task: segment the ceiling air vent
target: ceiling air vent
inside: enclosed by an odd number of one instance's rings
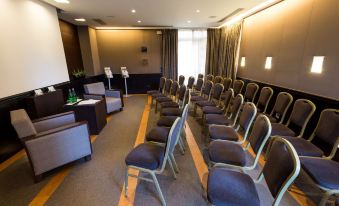
[[[218,21],[218,23],[222,23],[223,22],[227,19],[235,15],[245,9],[243,8],[239,8],[235,10],[223,18]]]
[[[100,19],[92,19],[93,21],[101,25],[107,25],[107,23]]]

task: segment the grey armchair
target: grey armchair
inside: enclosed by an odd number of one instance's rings
[[[24,146],[32,168],[36,182],[41,180],[43,173],[73,161],[83,158],[87,161],[91,159],[92,150],[87,122],[75,122],[75,117],[74,112],[69,112],[46,117],[31,121],[31,120],[24,109],[10,111],[11,122]]]
[[[84,87],[85,91],[84,98],[87,99],[101,99],[105,98],[106,101],[106,105],[107,113],[111,113],[111,112],[119,110],[122,111],[124,106],[123,103],[122,94],[120,90],[106,90],[104,86],[103,82],[96,82],[98,83],[85,84]]]

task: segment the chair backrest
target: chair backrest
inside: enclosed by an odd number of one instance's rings
[[[181,75],[179,77],[179,81],[178,82],[180,86],[184,84],[185,78],[185,76]]]
[[[304,99],[299,99],[295,101],[290,117],[287,123],[287,126],[293,130],[298,130],[300,136],[302,136],[304,132],[306,126],[311,117],[315,111],[316,107],[310,100]]]
[[[286,92],[280,92],[278,95],[273,108],[270,114],[270,115],[278,120],[277,122],[281,123],[283,122],[287,111],[291,104],[293,100],[293,96],[290,94]]]
[[[258,101],[256,105],[257,107],[260,111],[260,112],[265,113],[267,109],[268,103],[269,105],[270,100],[273,95],[273,89],[269,87],[263,87],[261,90]]]
[[[223,94],[225,95],[224,98],[224,109],[225,113],[227,113],[230,105],[231,100],[234,98],[234,93],[232,88],[230,88]]]
[[[246,87],[246,89],[244,95],[244,101],[247,102],[253,102],[259,89],[259,86],[255,83],[248,83]]]
[[[20,139],[37,134],[37,132],[31,120],[28,115],[24,109],[18,109],[20,110],[15,110],[10,112],[11,122],[12,125],[16,131],[17,134]]]
[[[241,106],[243,103],[243,96],[240,94],[238,94],[238,96],[237,94],[233,100],[233,104],[230,111],[231,115],[231,119],[233,120],[233,123],[235,123],[239,114],[241,107]]]
[[[170,79],[166,79],[164,87],[164,93],[166,94],[170,94],[171,86],[173,82],[174,81]]]
[[[314,131],[311,136],[310,140],[313,140],[313,138],[318,138],[320,139],[332,147],[332,150],[329,156],[330,156],[331,159],[335,154],[338,147],[339,141],[339,110],[337,109],[326,109],[321,112],[321,113],[316,127]]]
[[[253,122],[257,112],[256,106],[251,102],[246,102],[243,107],[242,111],[239,118],[239,122],[238,125],[243,132],[244,130],[244,134],[243,136],[244,140],[246,140],[248,135],[249,130]]]
[[[171,127],[170,131],[168,135],[166,146],[165,154],[165,158],[167,156],[168,158],[168,154],[173,151],[178,141],[179,135],[180,137],[180,133],[181,119],[183,118],[179,117],[175,119],[175,121]]]
[[[208,74],[206,77],[206,83],[208,81],[212,81],[213,83],[214,77],[212,74]]]
[[[207,81],[205,84],[203,91],[203,94],[209,97],[211,93],[211,91],[213,87],[213,82],[211,81]]]
[[[189,106],[190,105],[186,104],[183,110],[181,117],[181,121],[180,125],[181,123],[180,130],[182,131],[184,129],[184,125],[186,121],[188,114]]]
[[[171,90],[170,94],[173,96],[176,96],[177,94],[178,89],[179,87],[179,83],[176,81],[174,81],[171,86]]]
[[[221,95],[224,89],[223,85],[219,83],[216,83],[213,88],[213,92],[212,99],[213,99],[219,102],[221,97]]]
[[[218,83],[222,83],[223,79],[223,77],[221,76],[215,76],[214,81],[213,80],[214,84]]]
[[[196,92],[197,91],[201,91],[203,86],[204,80],[201,78],[200,77],[197,81],[197,83],[195,87]]]
[[[195,78],[192,76],[190,76],[188,80],[187,87],[188,89],[192,89],[195,81]]]
[[[166,80],[166,78],[165,77],[161,77],[160,79],[159,86],[159,91],[162,92],[163,91]]]
[[[85,93],[90,94],[105,95],[105,88],[103,82],[96,82],[98,83],[85,84],[84,87]]]
[[[245,83],[241,80],[235,80],[234,83],[233,88],[234,92],[234,96],[235,95],[241,94],[244,84]]]
[[[263,149],[271,134],[272,127],[270,121],[267,116],[266,116],[262,114],[258,116],[254,122],[253,127],[250,134],[248,138],[248,142],[252,148],[255,154],[259,157]]]
[[[203,79],[204,75],[202,74],[198,74],[198,79]]]
[[[183,101],[185,97],[186,90],[186,86],[184,85],[182,85],[179,90],[178,95],[178,100]]]
[[[230,88],[231,88],[232,83],[232,79],[230,78],[226,78],[228,77],[224,78],[223,83],[224,87],[224,91],[226,91]]]
[[[272,146],[270,149],[266,163],[259,178],[264,177],[269,189],[271,193],[274,198],[274,205],[278,205],[282,197],[288,188],[293,182],[298,175],[300,171],[300,163],[299,158],[293,146],[286,140],[280,137],[274,137],[272,140]]]

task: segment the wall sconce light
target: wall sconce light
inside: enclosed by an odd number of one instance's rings
[[[311,72],[314,73],[322,73],[323,62],[324,60],[324,56],[315,56],[314,55],[312,64],[311,68]]]
[[[245,67],[246,63],[246,58],[245,57],[241,57],[240,67],[241,65],[241,67]]]
[[[272,57],[266,57],[265,68],[265,69],[269,69],[268,70],[272,68]]]

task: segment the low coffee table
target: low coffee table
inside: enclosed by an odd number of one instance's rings
[[[100,132],[107,123],[106,118],[106,104],[105,99],[101,99],[103,100],[93,100],[97,102],[89,104],[84,104],[80,103],[88,100],[85,100],[81,101],[74,104],[68,104],[64,105],[64,110],[67,111],[75,111],[76,121],[82,121],[87,120],[90,133],[96,135],[100,133]]]

